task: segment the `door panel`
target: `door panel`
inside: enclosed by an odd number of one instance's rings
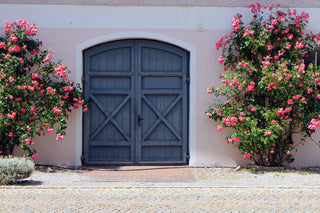
[[[188,84],[186,80],[188,76],[188,53],[177,47],[156,41],[135,39],[137,40],[125,40],[112,42],[93,47],[84,51],[84,87],[85,99],[90,101],[91,105],[88,112],[84,113],[84,159],[83,163],[88,165],[109,164],[187,164],[187,150],[188,140],[187,136],[188,120]]]
[[[138,164],[145,164],[161,163],[172,164],[182,164],[187,162],[186,156],[187,154],[187,126],[183,127],[183,123],[188,123],[187,104],[183,105],[183,99],[187,99],[188,95],[188,85],[184,80],[188,75],[188,54],[187,52],[168,44],[151,41],[140,41],[136,43],[137,49],[138,71],[138,112],[144,120],[139,130],[138,139]]]
[[[103,51],[98,52],[98,51],[89,58],[90,64],[89,62],[90,70],[90,71],[95,72],[130,72],[131,70],[131,59],[130,61],[131,55],[131,50],[133,50],[129,47],[119,47],[104,49],[100,49]]]
[[[150,41],[147,47],[143,44],[140,46],[141,50],[141,72],[181,72],[182,64],[182,60],[180,55],[177,55],[173,52],[168,52],[173,49],[172,48],[168,46],[163,46],[161,50],[157,44]],[[169,48],[168,50],[166,49]]]
[[[90,101],[89,112],[84,114],[83,118],[84,140],[84,164],[90,165],[107,164],[133,164],[134,160],[134,156],[135,136],[133,127],[134,121],[132,116],[134,113],[134,104],[133,100],[135,91],[134,78],[134,41],[125,40],[127,41],[107,43],[87,49],[84,53],[84,95],[86,100]]]

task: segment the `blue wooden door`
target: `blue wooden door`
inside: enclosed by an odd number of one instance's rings
[[[83,129],[84,134],[83,165],[111,165],[124,164],[128,165],[167,164],[187,164],[188,142],[188,52],[172,45],[152,40],[133,39],[131,40],[123,40],[105,43],[85,50],[83,54],[84,60],[84,93],[85,99],[90,101],[89,111],[84,114]]]

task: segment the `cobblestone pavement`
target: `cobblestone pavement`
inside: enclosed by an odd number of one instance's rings
[[[1,212],[231,212],[235,211],[242,212],[320,212],[320,208],[319,204],[320,196],[319,189],[275,188],[185,188],[165,187],[155,188],[151,187],[137,188],[138,187],[130,188],[81,187],[79,188],[43,188],[5,189],[1,189]]]
[[[0,212],[320,212],[320,172],[262,172],[236,171],[232,169],[220,169],[190,168],[195,178],[195,182],[98,182],[85,172],[69,171],[50,173],[37,172],[27,181],[17,186],[0,186]]]

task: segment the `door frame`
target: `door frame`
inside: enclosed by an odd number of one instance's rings
[[[80,83],[83,75],[83,51],[88,48],[104,43],[117,40],[130,39],[147,39],[159,41],[174,45],[184,49],[189,52],[189,73],[190,77],[189,92],[189,116],[188,143],[190,159],[189,160],[189,166],[195,166],[196,158],[196,101],[191,101],[196,99],[196,48],[188,43],[165,35],[153,33],[136,31],[130,32],[123,32],[111,34],[106,35],[94,38],[78,45],[76,49],[76,68],[77,72],[76,81]],[[82,166],[81,159],[83,149],[83,126],[82,124],[83,116],[81,111],[76,111],[76,147],[75,162],[76,166]]]

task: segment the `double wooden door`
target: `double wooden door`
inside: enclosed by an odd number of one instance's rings
[[[188,146],[188,85],[189,81],[188,72],[188,52],[175,46],[153,40],[131,39],[105,43],[88,49],[83,52],[84,70],[83,78],[84,96],[90,102],[89,111],[85,112],[83,118],[83,165],[116,165],[120,164],[131,165],[162,164],[187,164]]]

